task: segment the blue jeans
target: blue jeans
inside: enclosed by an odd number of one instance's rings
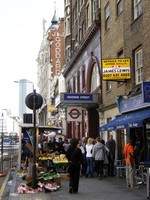
[[[93,174],[93,157],[86,157],[87,165],[86,175],[90,175],[92,178]]]

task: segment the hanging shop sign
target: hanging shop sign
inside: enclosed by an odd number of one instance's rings
[[[48,105],[48,112],[52,113],[57,112],[58,112],[57,107],[56,109],[55,105]]]
[[[103,59],[102,62],[102,79],[107,81],[108,80],[116,80],[114,81],[119,80],[129,79],[131,78],[130,67],[131,66],[130,62],[130,58],[115,58],[113,59]]]
[[[82,108],[80,107],[68,107],[67,110],[67,121],[74,121],[81,122],[82,120]]]

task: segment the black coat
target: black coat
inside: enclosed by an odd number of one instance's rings
[[[82,153],[80,148],[76,147],[76,148],[71,145],[70,145],[66,153],[66,156],[69,162],[70,162],[77,165],[79,164],[83,164],[84,160],[83,162],[83,158]]]

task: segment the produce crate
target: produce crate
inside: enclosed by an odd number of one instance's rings
[[[59,186],[61,186],[61,178],[58,178],[53,181]]]
[[[67,173],[60,173],[60,179],[63,180],[68,181],[69,179],[69,174]]]

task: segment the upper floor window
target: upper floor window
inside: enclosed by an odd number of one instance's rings
[[[110,10],[109,3],[108,3],[105,8],[105,30],[107,31],[110,27]]]
[[[77,77],[77,92],[81,93],[80,92],[80,86],[81,88],[80,83],[80,72],[78,72]]]
[[[83,68],[82,73],[82,89],[86,88],[85,87],[85,68]]]
[[[66,6],[70,4],[70,0],[65,0],[65,6]]]
[[[117,0],[117,15],[118,17],[121,13],[123,9],[123,4],[122,0]]]
[[[70,17],[67,17],[66,20],[66,25],[65,23],[66,27],[66,34],[70,34]]]
[[[93,21],[96,20],[96,0],[92,0],[92,19]]]
[[[120,58],[124,58],[124,54],[123,49],[119,50],[117,53],[117,57]]]
[[[112,91],[111,90],[111,81],[106,81],[106,92]]]
[[[82,37],[83,37],[86,31],[86,25],[85,21],[83,21],[82,26]]]
[[[88,28],[90,24],[90,12],[89,3],[86,8],[86,27]]]
[[[98,67],[96,63],[95,63],[93,67],[93,69],[91,77],[91,92],[95,90],[100,84],[100,77]]]
[[[142,0],[134,0],[134,20],[139,17],[142,13]]]
[[[73,78],[73,91],[75,94],[76,90],[76,80],[74,76]]]
[[[142,82],[142,78],[143,68],[142,64],[143,66],[142,61],[142,49],[141,48],[135,51],[135,83],[138,84]]]

